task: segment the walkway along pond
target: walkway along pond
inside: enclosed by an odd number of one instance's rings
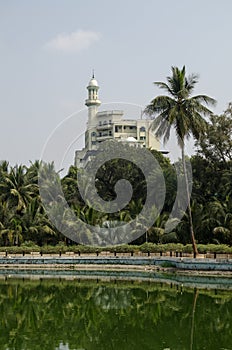
[[[0,278],[8,279],[15,277],[36,279],[45,278],[85,279],[108,280],[116,279],[149,281],[154,282],[167,283],[181,286],[196,287],[209,289],[232,289],[232,260],[195,259],[185,258],[139,258],[131,257],[127,258],[119,257],[101,257],[8,257],[0,258]]]
[[[148,258],[136,257],[69,257],[14,257],[7,256],[7,257],[0,258],[0,267],[29,265],[43,265],[44,267],[52,265],[76,266],[81,265],[99,265],[106,266],[104,265],[141,266],[157,267],[157,266],[174,268],[181,270],[213,271],[225,271],[232,272],[232,259],[203,259],[181,258],[173,258],[163,257],[156,258],[150,257]]]

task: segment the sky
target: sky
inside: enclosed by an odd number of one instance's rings
[[[52,153],[62,158],[62,138],[66,140],[65,146],[73,144],[73,138],[79,140],[76,147],[83,146],[82,136],[85,129],[87,119],[86,108],[84,104],[87,94],[86,87],[91,77],[93,68],[100,86],[99,97],[103,103],[119,102],[138,106],[137,113],[161,92],[152,82],[157,81],[164,81],[171,71],[171,66],[185,66],[188,74],[195,73],[199,74],[199,82],[196,87],[195,94],[202,93],[217,99],[217,106],[212,110],[218,114],[222,113],[232,99],[231,83],[232,79],[232,48],[231,43],[232,23],[231,19],[232,7],[232,0],[193,0],[165,0],[161,1],[151,0],[84,1],[80,0],[34,0],[8,1],[0,0],[0,120],[1,124],[0,151],[0,160],[8,160],[11,165],[20,164],[27,164],[41,158],[49,144],[48,140],[54,139]],[[65,152],[66,163],[73,163],[74,147],[70,145],[68,157]]]

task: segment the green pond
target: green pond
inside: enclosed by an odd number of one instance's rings
[[[11,278],[2,276],[0,280],[0,350],[7,350],[111,350],[183,350],[187,349],[227,350],[232,349],[232,290],[192,288],[182,285],[152,281],[109,279],[91,279],[71,277],[65,278]]]

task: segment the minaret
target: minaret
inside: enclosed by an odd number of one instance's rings
[[[88,108],[88,122],[87,129],[89,129],[97,125],[96,115],[98,110],[99,105],[100,107],[101,102],[98,98],[98,94],[99,86],[97,81],[94,76],[94,72],[92,76],[92,77],[87,87],[88,91],[88,98],[85,102],[85,104]]]

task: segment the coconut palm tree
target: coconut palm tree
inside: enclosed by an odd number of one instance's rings
[[[38,185],[26,181],[26,176],[25,176],[27,169],[25,166],[19,165],[14,166],[16,167],[11,167],[10,172],[5,174],[0,184],[1,193],[1,197],[3,201],[8,201],[10,209],[15,208],[16,214],[22,214],[26,207],[28,203],[35,194],[37,190]]]
[[[166,92],[170,96],[164,95],[155,97],[145,109],[145,113],[155,118],[152,127],[157,137],[159,138],[163,137],[164,143],[167,142],[170,136],[171,129],[174,128],[178,143],[181,149],[181,154],[183,170],[185,180],[189,219],[190,232],[194,253],[197,253],[197,249],[193,227],[192,220],[190,202],[190,197],[188,185],[188,177],[186,169],[185,152],[185,142],[191,135],[198,140],[203,136],[206,130],[207,123],[204,117],[213,114],[206,106],[209,105],[215,105],[216,101],[212,98],[205,95],[201,95],[191,96],[195,86],[198,81],[198,76],[193,74],[188,77],[186,75],[185,66],[182,67],[184,68],[172,67],[172,75],[167,77],[167,83],[163,82],[155,82],[154,84]]]

